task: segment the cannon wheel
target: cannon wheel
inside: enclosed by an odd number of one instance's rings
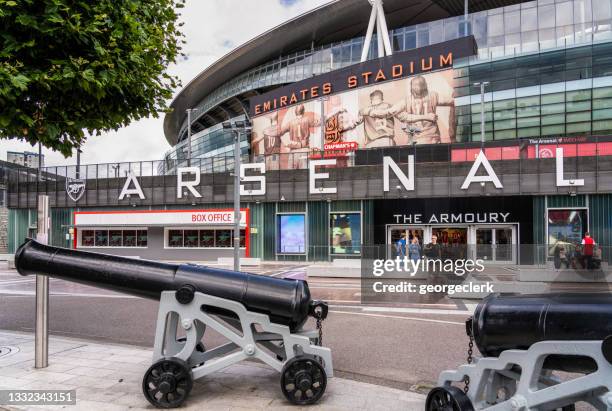
[[[317,357],[309,355],[300,355],[289,360],[284,366],[281,372],[281,389],[287,400],[296,405],[307,405],[316,403],[323,395],[326,389],[327,379],[326,373],[319,361]]]
[[[178,407],[185,401],[191,390],[193,385],[193,379],[191,369],[183,360],[173,357],[160,360],[153,364],[144,375],[142,387],[145,398],[154,406],[158,408],[173,408]]]
[[[444,386],[442,387],[437,387],[431,390],[428,395],[426,401],[426,411],[475,411],[470,400],[464,392],[458,388],[453,386]]]

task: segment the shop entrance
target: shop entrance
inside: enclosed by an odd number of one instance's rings
[[[410,226],[398,225],[387,225],[387,258],[393,258],[406,255],[408,251],[407,245],[416,237],[420,246],[421,254],[425,251],[425,247],[432,242],[433,236],[440,245],[441,257],[445,259],[459,259],[472,258],[481,259],[488,263],[515,263],[517,259],[517,231],[515,225],[471,225],[459,226],[425,225]]]

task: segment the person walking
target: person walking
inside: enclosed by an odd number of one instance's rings
[[[421,247],[418,239],[415,234],[409,246],[408,250],[410,259],[414,261],[415,263],[416,264],[420,258],[421,254]]]
[[[406,255],[407,239],[407,235],[405,234],[397,241],[396,246],[397,254],[400,258],[404,258]]]
[[[589,232],[586,232],[584,238],[582,239],[583,251],[582,251],[584,262],[584,267],[587,269],[593,269],[593,257],[594,247],[596,243],[592,237],[591,237]]]

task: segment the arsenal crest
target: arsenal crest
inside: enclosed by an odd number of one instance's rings
[[[66,179],[66,191],[69,197],[76,203],[83,195],[85,191],[86,180],[82,179],[76,179],[68,177]]]

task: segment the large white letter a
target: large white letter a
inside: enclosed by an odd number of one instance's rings
[[[480,151],[473,164],[469,173],[460,189],[465,190],[469,188],[470,184],[474,182],[492,182],[496,188],[500,189],[504,187],[503,186],[500,181],[498,177],[494,171],[483,150]],[[487,175],[481,176],[476,176],[476,174],[481,165],[484,166]]]
[[[145,198],[144,194],[135,174],[131,170],[127,176],[125,183],[119,196],[119,200],[123,200],[123,198],[127,195],[137,194],[141,200]],[[134,188],[129,188],[131,183],[133,182]]]

